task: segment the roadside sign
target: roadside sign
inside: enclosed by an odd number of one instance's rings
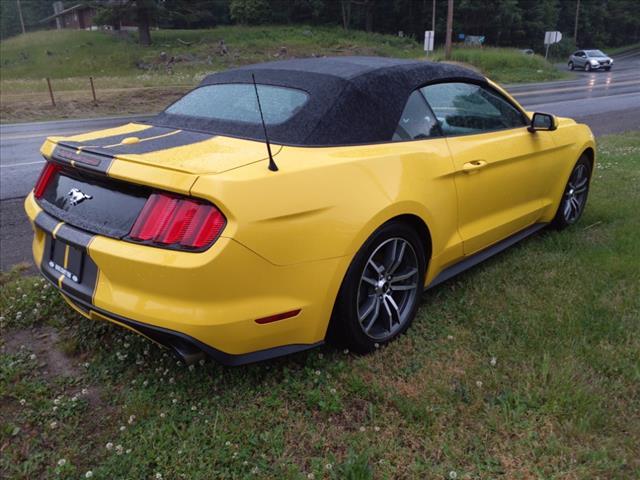
[[[548,53],[550,45],[553,44],[560,42],[562,38],[562,36],[561,32],[557,31],[547,31],[546,33],[545,31],[544,45],[546,46],[545,55],[545,60],[548,56]]]
[[[434,50],[434,31],[430,30],[432,31],[425,31],[424,44],[424,49],[427,53]]]
[[[560,42],[562,38],[562,36],[561,32],[557,31],[547,31],[546,33],[545,31],[544,45],[548,45]]]

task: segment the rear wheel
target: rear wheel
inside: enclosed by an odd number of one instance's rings
[[[423,289],[426,264],[425,249],[416,231],[406,223],[399,221],[391,221],[374,232],[357,253],[348,270],[340,290],[334,311],[333,326],[339,340],[357,353],[367,353],[372,351],[378,346],[390,342],[408,328],[416,314],[419,298]]]
[[[571,60],[568,64],[569,69],[572,71],[574,70],[574,64]]]
[[[605,67],[604,70],[606,71],[610,71],[611,69],[611,67]]]
[[[577,222],[583,213],[587,200],[589,189],[591,170],[591,165],[587,157],[583,154],[574,167],[564,191],[563,196],[555,216],[552,222],[553,226],[558,229],[563,229]]]

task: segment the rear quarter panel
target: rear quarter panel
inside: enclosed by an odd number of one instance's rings
[[[410,214],[419,218],[430,228],[433,256],[441,261],[460,256],[461,244],[457,231],[457,212],[453,165],[444,138],[364,146],[316,148],[284,147],[277,157],[279,172],[270,172],[265,161],[220,174],[199,177],[192,190],[192,195],[207,197],[222,209],[229,222],[222,236],[229,236],[276,265],[287,265],[345,256],[352,257],[374,230],[394,216]]]

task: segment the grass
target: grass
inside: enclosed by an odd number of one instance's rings
[[[425,58],[421,44],[409,38],[355,31],[345,31],[339,27],[272,26],[254,27],[226,26],[207,30],[160,30],[152,33],[154,44],[150,47],[141,47],[134,36],[116,36],[107,33],[68,30],[35,32],[11,38],[0,43],[1,71],[1,114],[3,122],[113,114],[113,110],[122,113],[146,113],[159,110],[167,104],[166,93],[176,96],[198,83],[205,74],[241,65],[284,58],[330,55],[369,55],[419,59]],[[562,78],[565,74],[557,70],[540,56],[525,56],[517,50],[492,48],[478,49],[454,49],[453,60],[468,64],[499,82],[540,81]],[[58,106],[50,107],[45,77],[51,78]],[[98,94],[98,105],[92,104],[88,76],[93,76]],[[145,93],[145,102],[132,106],[130,100],[139,97],[141,87]],[[224,40],[229,54],[220,55],[219,40]],[[442,51],[431,57],[442,60]],[[169,67],[168,60],[172,57],[176,60]]]
[[[602,51],[609,55],[616,55],[620,54],[625,53],[632,50],[640,49],[640,42],[632,44],[611,48],[606,48]]]
[[[242,368],[225,368],[209,362],[186,368],[155,345],[120,328],[79,318],[43,280],[14,272],[0,276],[0,327],[3,333],[0,354],[0,475],[4,478],[80,478],[89,470],[95,478],[199,478],[335,479],[455,478],[631,479],[640,476],[640,210],[640,132],[600,139],[598,163],[588,207],[580,223],[562,232],[544,232],[423,296],[417,319],[406,335],[370,356],[357,356],[328,347]]]
[[[473,66],[494,80],[505,83],[537,82],[567,78],[566,72],[560,71],[556,67],[539,55],[526,55],[517,49],[485,47],[481,49],[475,48],[457,48],[452,51],[452,61]],[[437,50],[432,57],[439,61],[444,59],[444,50]]]

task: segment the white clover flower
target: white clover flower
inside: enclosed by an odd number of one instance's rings
[[[143,382],[143,386],[146,386],[144,387],[148,386],[148,382],[149,384],[148,380],[146,380]]]
[[[174,384],[175,382],[175,380],[172,376],[169,380],[169,381],[170,384]]]
[[[332,470],[333,466],[331,463],[329,463],[325,465],[325,469],[328,470]]]
[[[56,421],[52,421],[49,426],[50,426],[51,429],[55,429],[57,427],[57,423]]]
[[[226,447],[231,446],[231,442],[230,441],[226,441],[225,444]]]
[[[74,395],[71,399],[72,402],[76,402],[78,399],[78,397]]]
[[[124,453],[124,447],[123,449],[122,445],[118,445],[115,447],[115,451],[117,455],[122,455],[123,451]]]
[[[85,473],[85,478],[92,478],[93,476],[93,472],[90,470]]]
[[[81,392],[82,395],[87,395],[89,392],[87,388],[83,388]]]
[[[126,429],[126,427],[124,426],[120,426],[120,431],[125,431]]]
[[[59,465],[57,466],[63,467],[66,463],[66,459],[62,458],[63,459],[59,459],[57,463]]]
[[[161,480],[163,477],[161,473],[160,472],[156,472],[155,477],[156,479]]]
[[[19,401],[20,405],[24,406],[25,404],[26,406],[26,400],[24,399],[20,399]]]
[[[349,349],[344,349],[343,352],[344,354],[348,354],[349,353]]]
[[[232,458],[237,458],[238,454],[238,452],[234,452],[232,456]]]
[[[133,424],[136,418],[136,416],[134,415],[130,415],[129,420],[128,418],[128,423],[131,424]]]
[[[313,473],[309,473],[307,476],[307,478],[311,480],[315,479],[315,475]]]
[[[490,361],[490,365],[493,366],[495,366],[497,362],[497,361],[496,357],[492,357]]]
[[[130,454],[132,450],[130,448],[126,450],[126,454]]]
[[[190,371],[194,371],[195,367],[194,363],[193,365],[192,363],[190,366],[189,364],[188,370]]]
[[[256,466],[252,469],[251,473],[256,474],[260,471],[259,470],[258,466]]]
[[[61,399],[62,398],[58,397],[53,400],[54,405],[59,405],[61,401]]]
[[[175,398],[173,398],[172,401],[173,404],[176,404],[178,400]]]
[[[367,429],[363,426],[362,425],[359,429],[360,432],[365,432],[366,430]]]
[[[202,358],[199,362],[200,365],[203,366],[205,365],[205,360],[203,359]]]
[[[109,450],[113,449],[113,444],[112,442],[108,442],[105,447],[106,447],[107,450]]]
[[[448,340],[452,340],[455,338],[451,335],[448,335],[447,338]]]
[[[315,373],[316,377],[317,376],[321,375],[321,371],[320,370],[316,370]]]
[[[31,359],[29,360],[34,360],[36,359],[36,355],[35,354],[31,354],[29,358]]]
[[[331,388],[330,391],[331,394],[336,394],[336,390],[335,388]]]
[[[482,381],[476,381],[476,386],[479,388],[481,388],[483,385]]]
[[[449,478],[453,480],[457,479],[457,472],[455,471],[450,471],[449,474]]]
[[[56,412],[58,410],[58,406],[53,406],[52,409],[53,412]]]
[[[167,415],[163,412],[161,412],[160,415],[161,418],[165,418],[166,416]]]
[[[379,426],[375,426],[374,429],[375,432],[379,432],[380,431],[380,427]]]

